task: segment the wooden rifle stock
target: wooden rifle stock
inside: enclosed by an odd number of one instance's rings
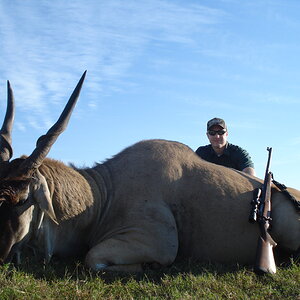
[[[267,181],[265,185],[266,188],[265,195],[263,202],[263,208],[262,215],[260,215],[258,220],[260,231],[260,236],[258,240],[255,265],[254,269],[257,274],[262,274],[269,273],[273,274],[276,273],[276,266],[274,258],[273,249],[276,245],[276,244],[268,232],[270,226],[271,214],[271,189],[272,175],[270,171],[267,177]]]
[[[262,274],[269,273],[273,274],[276,273],[276,266],[274,258],[273,249],[276,245],[275,241],[273,240],[268,231],[270,226],[271,216],[271,194],[272,174],[269,170],[272,148],[267,148],[269,154],[267,166],[265,175],[264,184],[262,190],[261,198],[259,202],[258,216],[257,221],[259,223],[260,235],[258,240],[254,270],[258,274]]]

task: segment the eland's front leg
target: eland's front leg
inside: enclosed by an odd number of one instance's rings
[[[116,234],[112,237],[94,246],[86,255],[85,262],[88,267],[96,271],[105,269],[109,270],[118,271],[135,272],[142,271],[142,265],[146,263],[164,265],[162,266],[170,265],[175,260],[178,249],[177,229],[176,230],[175,220],[172,225],[168,226],[166,224],[150,223],[147,230],[144,222],[143,228],[131,228],[122,233]]]

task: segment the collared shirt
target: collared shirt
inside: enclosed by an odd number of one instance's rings
[[[242,171],[244,169],[248,167],[254,168],[254,165],[248,152],[242,148],[233,144],[227,143],[223,153],[220,157],[219,157],[213,149],[211,145],[202,146],[197,149],[196,152],[201,158],[205,160],[216,164],[221,165],[232,168]]]

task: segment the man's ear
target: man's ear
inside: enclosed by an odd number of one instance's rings
[[[58,225],[59,224],[56,217],[52,204],[52,200],[50,196],[50,193],[45,177],[37,170],[35,174],[35,184],[33,190],[33,195],[41,210],[49,216],[52,221]]]

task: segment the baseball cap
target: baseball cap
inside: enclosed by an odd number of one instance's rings
[[[220,118],[214,118],[210,120],[207,123],[207,130],[209,130],[212,126],[216,125],[220,126],[224,129],[228,129],[227,128],[226,124],[224,120]]]

